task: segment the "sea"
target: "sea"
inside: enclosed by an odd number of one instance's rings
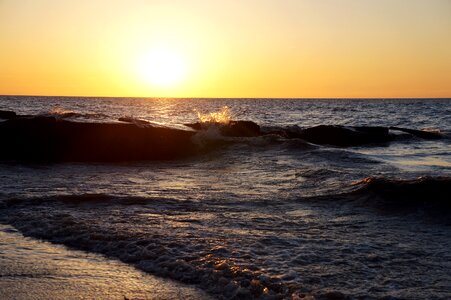
[[[217,132],[198,132],[201,140],[225,140],[222,145],[200,154],[167,161],[127,161],[115,163],[83,162],[48,163],[0,162],[0,221],[1,225],[0,258],[14,263],[21,259],[14,256],[23,245],[18,239],[27,239],[29,253],[44,259],[53,251],[42,251],[36,242],[111,260],[110,271],[130,269],[195,288],[199,293],[192,298],[248,299],[451,299],[451,99],[216,99],[126,98],[0,96],[0,110],[10,110],[22,115],[45,115],[75,122],[100,122],[117,123],[119,118],[126,117],[147,121],[158,126],[189,130],[184,124],[197,122],[200,117],[223,113],[232,119],[253,121],[269,132],[286,129],[297,130],[322,125],[403,127],[439,133],[440,139],[424,139],[399,132],[392,142],[349,147],[317,145],[298,139],[288,139],[276,134],[237,138],[223,137]],[[142,293],[135,299],[177,298],[165,289],[158,296]],[[25,280],[20,272],[4,274],[0,273],[0,283],[8,278],[11,282]],[[66,282],[80,275],[67,271]],[[1,252],[6,239],[13,249]],[[133,288],[147,290],[145,281]],[[92,266],[98,263],[97,258],[89,261]],[[115,285],[128,281],[126,276]],[[50,278],[45,284],[52,286]]]

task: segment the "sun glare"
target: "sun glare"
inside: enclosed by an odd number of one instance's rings
[[[186,75],[186,63],[180,54],[172,49],[161,48],[150,51],[141,57],[137,63],[138,65],[138,71],[142,80],[157,87],[164,88],[173,87],[181,82]]]

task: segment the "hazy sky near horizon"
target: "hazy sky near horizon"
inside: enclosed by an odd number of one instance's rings
[[[227,1],[205,0],[91,0],[0,0],[0,94],[186,97],[451,97],[451,0],[233,0]]]

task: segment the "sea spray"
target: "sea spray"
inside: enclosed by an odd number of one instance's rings
[[[221,126],[227,125],[231,122],[232,116],[230,109],[226,105],[218,111],[210,112],[206,113],[202,113],[196,109],[193,109],[196,113],[202,130],[198,131],[192,138],[192,142],[202,147],[204,147],[209,144],[222,141],[225,141],[225,137],[221,134],[220,127]]]
[[[196,110],[195,111],[197,114],[200,123],[215,124],[220,124],[225,125],[229,124],[232,119],[232,114],[230,109],[226,106],[225,106],[219,111],[218,111],[207,113],[202,113]]]

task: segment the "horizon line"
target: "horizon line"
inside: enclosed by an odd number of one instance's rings
[[[43,95],[21,94],[0,94],[0,97],[44,97],[83,98],[125,98],[148,99],[150,98],[155,99],[253,99],[294,100],[384,100],[399,99],[399,100],[406,99],[404,100],[413,99],[428,99],[432,100],[451,99],[451,97],[197,97],[189,97],[191,96],[183,97],[157,96],[102,96],[82,95]]]

